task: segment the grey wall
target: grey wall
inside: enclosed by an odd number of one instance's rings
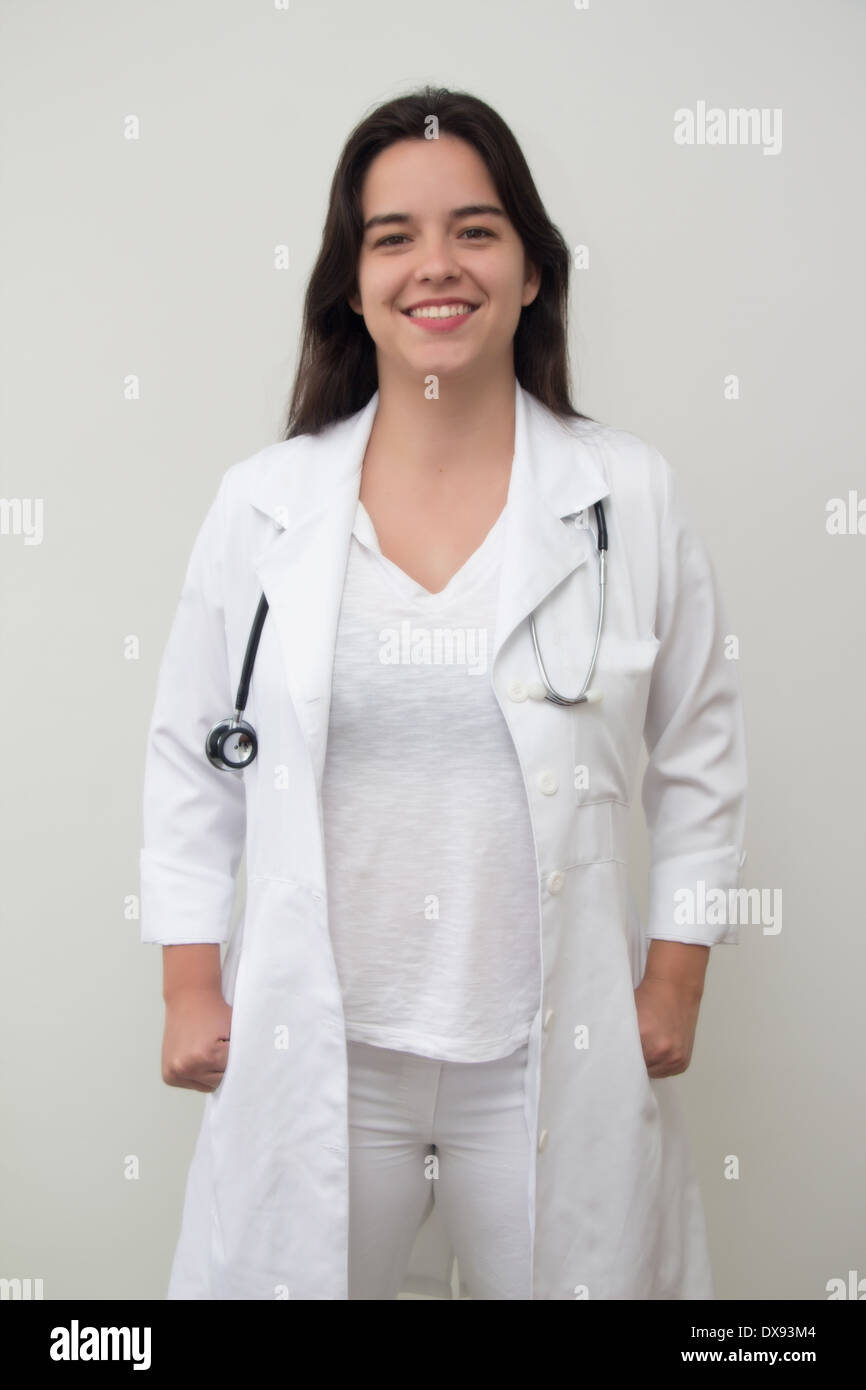
[[[471,90],[499,109],[521,142],[548,210],[573,247],[587,246],[590,266],[574,273],[572,339],[576,394],[584,411],[643,436],[669,457],[712,555],[740,653],[751,770],[746,885],[782,892],[783,929],[773,936],[746,925],[739,944],[712,951],[693,1062],[680,1081],[700,1169],[720,1298],[826,1298],[826,1280],[865,1268],[863,985],[864,534],[827,534],[829,499],[866,496],[861,418],[864,371],[864,4],[794,0],[640,3],[384,3],[114,3],[5,0],[2,10],[2,498],[42,501],[40,543],[26,544],[26,512],[0,535],[5,730],[2,813],[4,1129],[0,1276],[43,1278],[45,1298],[163,1298],[203,1096],[161,1084],[161,951],[138,944],[137,895],[142,758],[157,669],[194,535],[226,466],[278,437],[295,358],[301,299],[316,251],[334,162],[349,129],[371,105],[427,80]],[[676,144],[673,112],[700,106],[765,111],[765,143]],[[635,891],[645,894],[646,837],[635,822]],[[289,247],[289,269],[274,269],[276,245]],[[725,1156],[739,1157],[739,1179],[724,1178]],[[138,1178],[123,1175],[128,1154],[140,1162]]]

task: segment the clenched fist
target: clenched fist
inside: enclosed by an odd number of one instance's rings
[[[226,1003],[220,991],[208,988],[187,990],[173,994],[171,1000],[167,1001],[162,1054],[162,1079],[168,1085],[208,1092],[214,1091],[221,1082],[227,1064],[232,1013],[232,1007]]]

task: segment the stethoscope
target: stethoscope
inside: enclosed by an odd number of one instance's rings
[[[206,740],[206,754],[212,765],[219,770],[243,770],[255,759],[258,749],[257,736],[252,726],[241,717],[245,709],[252,672],[261,633],[269,605],[264,593],[260,599],[249,637],[236,698],[234,715],[217,723],[210,731]],[[543,698],[560,706],[599,702],[602,692],[588,689],[595,667],[603,622],[606,575],[607,529],[602,503],[597,501],[594,505],[597,527],[597,551],[599,559],[599,597],[595,640],[590,665],[579,693],[571,698],[556,691],[549,680],[540,651],[533,613],[528,616],[537,665],[545,690]]]

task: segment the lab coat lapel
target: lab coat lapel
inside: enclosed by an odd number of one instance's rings
[[[504,541],[492,659],[492,670],[505,643],[554,588],[587,561],[595,549],[594,533],[587,528],[564,524],[563,518],[574,517],[610,493],[605,475],[587,442],[580,439],[529,393],[516,384],[515,450],[508,493]]]
[[[288,691],[300,723],[318,786],[324,769],[336,633],[348,550],[360,489],[361,467],[378,402],[378,391],[361,411],[320,433],[287,441],[270,470],[263,475],[252,492],[253,505],[268,514],[280,529],[253,565],[269,605],[268,620],[276,624]]]
[[[278,529],[253,564],[269,606],[268,618],[277,629],[287,685],[309,752],[317,786],[321,786],[326,750],[337,626],[348,552],[359,496],[363,460],[378,405],[378,391],[360,411],[317,435],[301,436],[281,446],[250,492],[253,505],[270,516]],[[596,546],[590,529],[564,525],[562,518],[576,515],[609,492],[604,472],[588,446],[515,381],[515,449],[508,493],[491,670],[509,637],[553,589],[588,559]]]

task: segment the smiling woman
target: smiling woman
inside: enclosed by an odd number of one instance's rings
[[[357,264],[357,290],[347,299],[375,343],[380,406],[365,456],[360,496],[374,524],[382,553],[429,588],[443,589],[485,539],[505,505],[513,450],[513,407],[510,401],[515,332],[522,312],[538,295],[541,271],[530,262],[487,168],[477,150],[455,135],[441,132],[436,140],[401,139],[379,153],[366,170],[360,195],[364,232]],[[415,423],[404,414],[420,381],[427,382],[433,399],[449,402],[447,410],[426,412],[424,437],[408,445],[398,443]],[[403,454],[399,470],[393,466],[396,450]],[[456,428],[457,411],[464,427]]]
[[[307,289],[299,361],[284,439],[228,469],[194,547],[160,675],[148,747],[142,863],[142,937],[165,945],[165,1081],[210,1093],[189,1176],[169,1298],[395,1299],[402,1291],[450,1297],[455,1256],[459,1289],[477,1299],[704,1299],[714,1295],[700,1192],[672,1077],[688,1067],[709,947],[732,937],[724,923],[676,920],[679,892],[738,886],[745,796],[744,734],[735,666],[725,659],[726,622],[705,548],[686,521],[672,469],[652,445],[582,414],[571,404],[567,364],[568,246],[546,213],[515,137],[499,115],[475,96],[428,88],[379,106],[351,133],[334,174],[321,249]],[[210,764],[204,749],[215,701],[230,708],[254,612],[269,613],[250,690],[260,754],[242,772]],[[642,736],[650,758],[641,792],[651,840],[650,912],[644,924],[629,897],[626,832]],[[248,886],[243,918],[220,965],[244,840]],[[484,663],[439,658],[442,633],[462,634]],[[589,680],[597,656],[593,703],[553,700]],[[536,667],[536,627],[550,680]],[[396,650],[384,635],[411,634]]]
[[[366,317],[371,301],[401,281],[399,268],[377,266],[377,253],[389,247],[402,256],[407,249],[427,241],[429,249],[422,256],[442,255],[451,240],[471,243],[484,252],[484,260],[468,261],[466,294],[415,298],[400,311],[426,332],[454,333],[485,303],[499,308],[502,297],[493,295],[499,281],[521,261],[526,266],[521,244],[502,207],[495,201],[469,203],[444,212],[431,204],[429,179],[436,173],[436,160],[454,181],[451,187],[472,186],[495,193],[488,171],[477,153],[462,141],[446,135],[424,146],[415,141],[394,145],[376,159],[366,178],[363,201],[365,209],[387,198],[390,187],[418,188],[416,213],[396,212],[374,213],[364,223],[365,237],[359,264],[360,293],[349,299],[351,306]],[[538,291],[538,273],[532,268],[521,303],[529,303]],[[379,238],[378,230],[396,223],[407,230]],[[512,340],[516,322],[510,322],[508,342]],[[483,289],[486,277],[489,294]]]
[[[361,408],[389,370],[441,372],[471,400],[466,363],[489,373],[495,359],[561,418],[586,419],[570,400],[567,342],[567,311],[570,258],[567,244],[546,213],[523,154],[510,128],[489,105],[466,93],[430,88],[379,106],[350,133],[335,169],[320,251],[308,285],[298,369],[284,437],[314,431]],[[444,320],[418,310],[468,304],[474,313]],[[426,355],[435,336],[448,355]]]

